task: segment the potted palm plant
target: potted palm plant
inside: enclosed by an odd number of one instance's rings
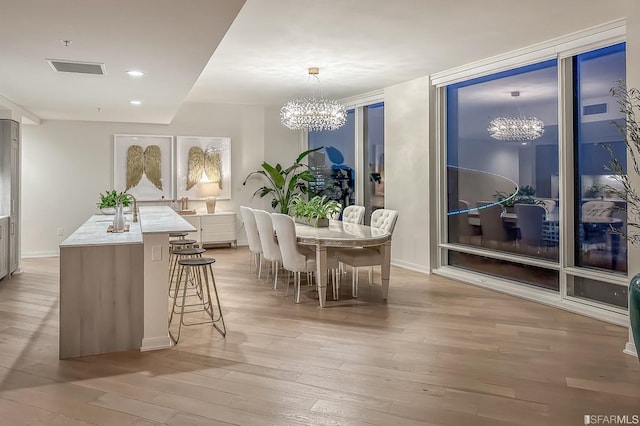
[[[312,153],[325,147],[319,147],[302,152],[291,166],[284,168],[278,163],[274,166],[264,161],[261,166],[263,170],[258,170],[250,173],[245,179],[242,185],[246,185],[249,179],[255,177],[261,177],[266,180],[266,184],[257,189],[253,195],[259,195],[261,198],[269,195],[273,197],[271,204],[272,208],[279,208],[281,213],[288,214],[291,197],[297,193],[309,193],[309,183],[315,181],[315,176],[306,164],[302,163],[303,159]]]

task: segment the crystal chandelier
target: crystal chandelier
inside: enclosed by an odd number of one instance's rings
[[[332,130],[338,129],[346,123],[346,109],[343,105],[333,100],[327,100],[323,98],[321,88],[319,89],[320,97],[318,100],[312,94],[312,98],[302,99],[297,99],[287,102],[281,109],[280,113],[282,125],[291,129],[296,130],[302,129],[311,131]],[[309,74],[317,84],[318,88],[320,88],[320,84],[318,76],[319,68],[313,67],[309,69]]]
[[[488,131],[491,137],[503,141],[527,141],[534,140],[542,136],[544,132],[544,123],[539,119],[535,117],[526,117],[521,114],[516,117],[498,117],[492,120],[489,124]],[[513,98],[520,96],[520,91],[514,91],[510,93]]]

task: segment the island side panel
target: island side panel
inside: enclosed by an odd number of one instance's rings
[[[168,331],[168,313],[169,303],[168,292],[169,286],[168,281],[169,237],[168,233],[143,233],[144,249],[144,334],[140,351],[146,351],[162,349],[171,347],[171,341]]]
[[[143,329],[143,313],[144,253],[142,244],[119,244],[115,245],[68,247],[60,247],[60,328],[59,355],[60,359],[140,348]]]

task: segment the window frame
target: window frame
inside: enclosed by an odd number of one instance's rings
[[[508,293],[624,326],[628,321],[628,312],[624,309],[567,295],[567,283],[572,276],[597,280],[623,286],[629,285],[627,275],[577,267],[571,242],[574,235],[573,226],[569,227],[576,217],[575,213],[573,139],[573,79],[572,58],[577,55],[626,41],[626,21],[622,19],[563,37],[433,75],[432,82],[436,87],[436,150],[437,166],[432,176],[439,191],[436,201],[436,215],[438,231],[431,248],[436,254],[436,266],[433,273],[465,281],[477,285]],[[558,81],[558,125],[559,199],[562,206],[559,223],[559,258],[557,263],[478,248],[472,248],[448,242],[447,195],[446,167],[447,163],[447,86],[453,84],[544,61],[550,59],[557,59]],[[525,264],[559,270],[559,292],[553,292],[509,280],[467,271],[448,265],[448,254],[450,250],[480,255]]]

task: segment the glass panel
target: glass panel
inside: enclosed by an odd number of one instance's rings
[[[581,277],[569,276],[567,280],[567,295],[603,303],[620,308],[627,309],[628,305],[628,287],[610,283]]]
[[[384,103],[379,103],[364,107],[364,137],[365,141],[364,154],[366,169],[364,201],[366,209],[365,214],[365,223],[370,224],[370,216],[373,211],[380,208],[384,208]]]
[[[553,60],[452,85],[447,88],[447,138],[448,242],[474,246],[532,257],[555,260],[559,258],[558,239],[559,219],[557,103],[557,62]],[[508,274],[508,268],[501,268],[502,273]],[[541,120],[545,129],[539,129]]]
[[[308,139],[309,149],[325,146],[323,150],[313,153],[309,157],[309,165],[316,176],[316,182],[310,186],[315,195],[326,195],[328,199],[336,200],[344,206],[355,204],[355,110],[347,110],[347,123],[337,130],[315,131],[309,132]]]
[[[559,291],[559,272],[557,271],[510,261],[499,260],[487,257],[452,251],[449,251],[449,265],[472,271],[507,279],[555,291]]]
[[[626,244],[611,228],[626,231],[626,214],[620,211],[616,211],[614,207],[625,207],[625,202],[612,196],[607,187],[618,187],[617,182],[607,168],[613,153],[626,172],[626,152],[624,142],[613,121],[623,122],[623,116],[608,90],[616,85],[616,81],[625,79],[625,44],[616,45],[579,55],[574,58],[575,116],[575,150],[576,202],[575,257],[577,266],[621,272],[627,272],[627,259]]]

